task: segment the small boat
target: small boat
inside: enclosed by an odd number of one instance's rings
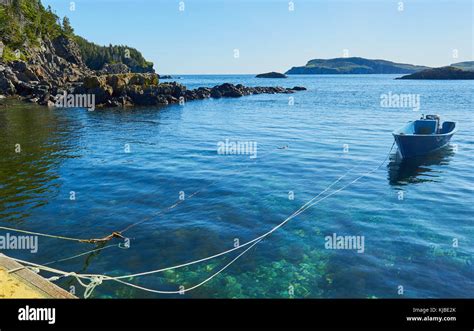
[[[437,115],[422,115],[421,119],[409,122],[403,127],[397,130],[392,133],[398,147],[399,152],[403,158],[408,158],[425,155],[440,149],[448,144],[452,136],[457,130],[456,122],[446,121],[441,124],[440,117]]]

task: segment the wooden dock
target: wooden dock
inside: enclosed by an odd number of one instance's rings
[[[24,267],[21,264],[0,253],[0,298],[57,298],[66,299],[77,298],[65,290],[61,288],[32,271],[26,268],[23,268],[10,273],[8,271]]]

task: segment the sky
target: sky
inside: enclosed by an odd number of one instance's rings
[[[100,45],[117,44],[126,45],[139,49],[146,59],[154,62],[156,71],[161,74],[252,74],[271,71],[284,72],[294,66],[303,66],[309,59],[342,57],[346,55],[437,67],[474,59],[473,39],[474,31],[473,23],[474,9],[474,0],[292,0],[75,0],[72,7],[70,0],[41,0],[44,5],[50,5],[58,16],[69,16],[76,34]]]

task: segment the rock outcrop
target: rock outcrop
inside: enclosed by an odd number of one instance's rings
[[[116,63],[114,64],[105,64],[104,66],[98,73],[102,75],[113,74],[123,74],[130,73],[131,69],[126,65],[122,63]]]
[[[264,73],[256,75],[256,78],[286,78],[288,77],[284,74],[276,72],[267,72],[269,73]]]
[[[60,36],[51,41],[45,40],[38,46],[26,48],[24,51],[24,58],[29,59],[25,61],[20,59],[6,63],[0,61],[0,94],[13,96],[17,95],[26,100],[45,105],[51,105],[55,100],[53,96],[65,90],[71,90],[82,81],[84,77],[93,73],[83,64],[77,45],[72,41],[67,38]]]
[[[73,92],[75,94],[91,94],[95,95],[96,107],[103,107],[131,106],[136,105],[142,106],[153,105],[166,105],[184,101],[199,100],[209,98],[236,98],[248,95],[267,93],[292,93],[299,91],[305,90],[305,88],[296,86],[292,88],[274,87],[246,87],[240,84],[236,85],[227,83],[215,86],[212,88],[202,87],[192,90],[188,90],[184,85],[174,82],[159,84],[157,74],[148,74],[130,73],[128,74],[122,74],[85,77],[82,85],[76,87]]]

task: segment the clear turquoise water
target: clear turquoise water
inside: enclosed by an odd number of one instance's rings
[[[259,95],[233,99],[194,101],[182,106],[120,110],[50,109],[22,104],[0,108],[0,225],[79,238],[98,238],[141,220],[148,220],[125,233],[132,240],[130,249],[108,248],[96,253],[50,265],[68,271],[120,275],[162,268],[210,255],[232,247],[236,237],[243,243],[269,230],[355,165],[360,165],[333,188],[338,188],[377,166],[386,156],[393,142],[391,131],[425,113],[438,113],[443,119],[459,121],[459,129],[450,146],[436,155],[410,163],[400,161],[393,153],[380,169],[300,215],[252,249],[222,274],[184,297],[289,297],[289,285],[294,287],[294,297],[335,298],[360,297],[398,297],[398,285],[404,286],[404,297],[474,297],[472,256],[474,251],[473,207],[473,83],[468,81],[400,81],[389,75],[369,76],[294,76],[284,80],[256,79],[251,76],[185,76],[178,81],[192,88],[229,82],[253,86],[261,85],[304,86],[309,90],[291,95]],[[179,285],[190,286],[200,282],[233,258],[235,254],[173,272],[132,279],[133,283],[161,290],[176,290]],[[3,253],[38,263],[44,263],[94,249],[93,245],[40,237],[38,254],[10,250]],[[389,92],[421,94],[421,110],[380,108],[380,94]],[[328,250],[324,248],[324,237],[332,234],[365,236],[365,252],[360,254],[352,250]],[[258,158],[250,159],[248,155],[217,155],[217,143],[226,139],[258,142]],[[107,281],[95,290],[93,297],[180,297],[147,293]],[[199,189],[203,191],[165,214],[152,216],[177,202],[181,190],[188,195]],[[65,288],[76,284],[74,280],[64,279],[56,283]],[[14,153],[16,143],[21,144],[22,154]],[[76,201],[70,201],[70,191],[76,191]],[[295,200],[288,200],[288,191],[294,191]],[[130,145],[131,153],[124,153],[125,143]],[[349,153],[343,153],[343,144],[349,144]],[[288,105],[289,96],[294,97],[294,106]],[[404,191],[404,200],[398,200],[399,191]],[[452,245],[454,237],[460,242],[457,248]],[[276,149],[287,144],[289,149]]]

